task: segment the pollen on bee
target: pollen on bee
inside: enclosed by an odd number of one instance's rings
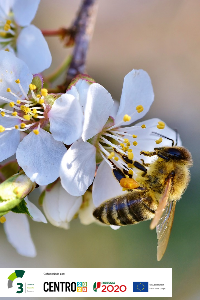
[[[139,187],[139,186],[138,182],[133,179],[134,178],[122,178],[120,181],[120,186],[127,189],[134,189]]]
[[[127,114],[125,114],[123,118],[123,121],[126,122],[130,121],[131,120],[131,116],[130,116]]]
[[[5,223],[6,219],[3,215],[1,218],[0,216],[0,223],[3,223],[1,224]]]
[[[137,112],[140,113],[144,110],[143,106],[142,105],[138,105],[136,108]]]
[[[164,129],[165,127],[165,123],[161,121],[159,121],[157,127],[159,129]]]

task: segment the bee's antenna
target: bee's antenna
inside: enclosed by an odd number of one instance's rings
[[[174,146],[174,140],[161,134],[156,132],[152,132],[152,134],[155,134],[167,139],[172,141],[172,146]],[[176,132],[176,146],[177,144],[177,130]]]
[[[175,146],[177,146],[178,140],[178,133],[177,129],[174,129],[176,133],[176,142]]]

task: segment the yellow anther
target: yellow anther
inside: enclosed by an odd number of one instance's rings
[[[5,223],[6,219],[3,215],[1,218],[0,216],[0,223],[3,223],[1,224]]]
[[[124,141],[124,143],[128,143],[129,141],[129,139],[125,138]]]
[[[18,79],[14,81],[18,84],[20,83],[20,80]]]
[[[38,114],[34,114],[33,117],[37,119],[38,118]]]
[[[4,26],[4,30],[7,31],[10,29],[10,25],[6,23]]]
[[[11,89],[9,88],[7,88],[7,92],[11,92]]]
[[[137,135],[132,135],[133,138],[137,138]]]
[[[128,149],[128,152],[132,152],[132,149]]]
[[[128,159],[131,160],[133,159],[133,153],[132,152],[128,152]]]
[[[27,113],[31,112],[31,109],[30,108],[25,106],[24,108],[24,112]]]
[[[5,130],[5,129],[1,124],[0,126],[0,133],[4,132]]]
[[[114,157],[114,160],[117,161],[120,159],[118,157]]]
[[[146,128],[146,125],[144,124],[140,126],[142,127],[140,128]]]
[[[122,143],[119,144],[121,145],[119,146],[124,147],[124,144]]]
[[[26,106],[22,105],[20,106],[20,110],[24,111],[25,107]]]
[[[130,142],[127,142],[126,146],[129,147],[130,146]]]
[[[155,141],[157,143],[155,144],[160,144],[162,142],[162,138],[160,137],[159,139]]]
[[[127,164],[128,168],[133,168],[134,167],[133,164],[129,163]]]
[[[5,116],[5,112],[1,112],[1,116],[4,117]]]
[[[21,123],[20,128],[23,129],[27,126],[26,125],[25,123]]]
[[[19,126],[17,125],[13,126],[16,128],[14,129],[19,129]]]
[[[42,96],[47,96],[48,92],[48,90],[44,88],[40,90],[42,91],[41,92]]]
[[[32,131],[37,135],[39,134],[39,131],[40,130],[36,129]]]
[[[133,143],[134,146],[137,146],[138,143],[135,141]]]
[[[133,175],[133,170],[129,169],[128,173],[131,175]]]
[[[11,51],[7,48],[6,48],[3,50],[9,52]]]
[[[39,101],[39,104],[43,104],[44,102],[43,98],[42,100],[41,98]]]
[[[23,115],[23,117],[24,119],[29,121],[31,118],[31,116],[29,115]]]
[[[41,98],[41,95],[39,94],[35,97],[40,98]]]
[[[0,36],[3,37],[5,37],[6,36],[6,32],[0,32]]]
[[[129,179],[129,176],[127,175],[124,176]]]
[[[140,113],[144,110],[143,106],[142,105],[138,105],[136,108],[137,112]]]
[[[17,112],[13,112],[12,115],[13,116],[17,116]]]
[[[37,109],[33,109],[32,112],[32,113],[36,114],[37,113]]]
[[[15,103],[14,102],[10,102],[9,105],[10,107],[14,107]]]
[[[9,25],[13,22],[11,20],[7,20],[6,23],[7,24]]]
[[[18,105],[19,104],[22,102],[19,100],[16,101]]]
[[[30,84],[29,86],[30,90],[35,90],[36,88],[37,87],[33,84]]]
[[[126,122],[131,120],[131,116],[130,116],[126,114],[125,114],[123,118],[123,121]]]
[[[157,127],[159,129],[164,129],[165,127],[165,123],[161,121],[159,121]]]
[[[112,151],[108,157],[108,159],[112,159],[114,157],[115,153],[113,152]]]
[[[124,188],[130,189],[134,189],[138,187],[139,187],[139,185],[137,181],[136,182],[133,178],[129,178],[130,177],[126,178],[122,178],[120,181],[120,185]]]

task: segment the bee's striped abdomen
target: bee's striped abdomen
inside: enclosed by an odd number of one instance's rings
[[[144,220],[150,219],[153,217],[155,212],[149,207],[149,203],[145,204],[144,202],[146,197],[143,192],[134,191],[133,193],[129,193],[125,196],[120,196],[104,202],[100,206],[95,209],[93,213],[94,217],[98,219],[101,222],[110,225],[119,225],[121,226],[130,224],[134,224]],[[152,199],[149,199],[150,203]]]

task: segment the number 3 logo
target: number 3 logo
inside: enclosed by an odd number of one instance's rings
[[[22,293],[23,291],[23,284],[21,283],[17,283],[18,287],[18,291],[15,293]]]

